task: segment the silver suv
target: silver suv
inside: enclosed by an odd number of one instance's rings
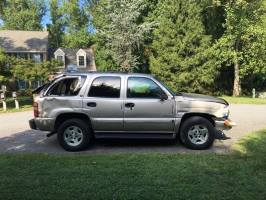
[[[183,93],[179,94],[175,94],[157,79],[152,76],[144,74],[116,73],[79,73],[65,74],[58,77],[51,82],[39,88],[34,92],[38,94],[34,99],[34,119],[29,121],[31,129],[36,129],[53,133],[57,133],[58,141],[63,148],[68,151],[77,151],[88,147],[94,138],[154,138],[158,139],[162,138],[171,139],[179,138],[183,144],[192,149],[205,149],[211,146],[215,138],[219,137],[223,130],[229,129],[235,124],[228,118],[229,114],[228,103],[222,99],[204,95]]]

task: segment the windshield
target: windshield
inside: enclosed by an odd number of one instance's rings
[[[176,96],[176,93],[174,92],[164,83],[157,77],[153,77],[159,82],[160,82],[160,84],[164,86],[169,92],[170,93],[172,94],[170,95]]]

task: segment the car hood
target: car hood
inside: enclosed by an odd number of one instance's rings
[[[195,101],[200,101],[211,102],[220,103],[225,105],[229,105],[227,101],[221,98],[219,98],[211,96],[199,94],[189,93],[181,93],[180,96],[181,96],[185,99]]]

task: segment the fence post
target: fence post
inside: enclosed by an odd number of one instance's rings
[[[252,90],[252,98],[256,98],[256,91],[254,87]]]
[[[0,96],[3,106],[3,110],[6,111],[7,109],[5,98],[5,93],[1,93]]]
[[[15,102],[15,108],[18,109],[19,109],[19,103],[17,99],[17,95],[16,92],[12,92],[12,96]]]

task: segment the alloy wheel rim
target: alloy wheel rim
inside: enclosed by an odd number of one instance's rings
[[[65,141],[67,145],[74,147],[80,145],[82,143],[83,139],[83,133],[81,129],[79,127],[75,126],[70,126],[69,128],[68,126],[64,132],[64,141]]]
[[[199,145],[203,144],[207,142],[209,136],[209,132],[206,126],[202,125],[195,125],[191,127],[188,132],[188,137],[190,141],[194,144]]]

